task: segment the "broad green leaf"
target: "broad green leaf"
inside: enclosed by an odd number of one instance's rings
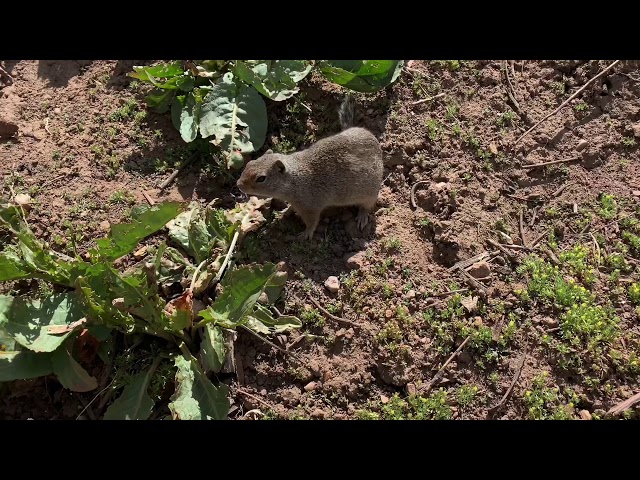
[[[267,335],[271,334],[272,332],[266,325],[252,316],[248,315],[244,324],[245,327],[250,329],[257,333]]]
[[[186,260],[179,251],[171,247],[167,247],[164,253],[164,256],[160,258],[158,270],[158,282],[162,285],[169,286],[175,283],[179,283],[183,277],[187,277],[194,273],[195,267]]]
[[[79,292],[86,311],[89,318],[103,322],[108,326],[116,326],[121,328],[126,333],[131,333],[135,327],[135,321],[131,315],[116,308],[112,305],[112,300],[116,298],[109,287],[110,283],[108,273],[101,277],[94,277],[88,278],[79,277],[77,281],[79,288]]]
[[[287,271],[277,271],[271,278],[267,284],[265,291],[268,298],[268,303],[273,304],[277,301],[280,296],[288,277]]]
[[[206,320],[227,328],[232,328],[241,323],[244,318],[253,308],[257,300],[268,282],[276,270],[276,265],[269,263],[262,265],[245,265],[235,269],[225,275],[222,282],[224,289],[222,294],[208,308],[201,311],[200,315]]]
[[[221,382],[217,388],[200,369],[194,357],[177,356],[174,361],[178,370],[176,374],[176,391],[169,406],[174,419],[187,420],[222,420],[227,418],[230,405],[228,398],[228,387]]]
[[[230,222],[239,229],[241,234],[244,235],[252,231],[256,231],[266,220],[260,209],[266,206],[270,205],[270,199],[259,199],[256,197],[250,197],[249,201],[238,205],[233,209],[229,211],[225,214],[228,221]]]
[[[227,250],[232,240],[233,234],[235,231],[234,225],[226,218],[224,210],[220,209],[207,208],[205,212],[206,223],[209,233],[218,239],[220,246],[225,250]]]
[[[18,255],[11,251],[0,252],[0,281],[7,281],[30,277],[32,275],[31,270],[26,267]]]
[[[227,72],[219,83],[214,86],[204,99],[200,117],[200,131],[203,138],[215,136],[215,143],[228,152],[238,151],[242,153],[249,153],[257,150],[264,144],[267,128],[267,117],[266,106],[261,96],[254,87],[235,83],[232,72]]]
[[[15,341],[13,337],[0,326],[0,352],[5,351],[15,351]]]
[[[203,330],[203,339],[201,343],[200,358],[200,362],[205,373],[212,371],[217,374],[221,369],[224,363],[225,353],[223,332],[221,328],[208,323]]]
[[[387,86],[395,81],[401,72],[404,60],[327,60],[319,63],[320,69],[323,75],[330,80],[349,89],[360,92],[375,92]]]
[[[189,209],[179,215],[167,224],[169,232],[169,237],[193,257],[198,264],[204,260],[210,258],[212,249],[215,243],[215,238],[211,230],[211,226],[206,223],[204,218],[204,212],[200,207],[197,202],[192,202]]]
[[[104,420],[147,420],[153,411],[154,402],[147,392],[148,387],[151,377],[149,368],[133,377],[131,381],[124,389],[121,395],[109,406],[104,415]]]
[[[177,61],[172,63],[156,65],[157,66],[133,66],[134,72],[130,72],[127,76],[145,81],[149,81],[149,74],[155,78],[169,78],[184,74],[184,72],[179,61]]]
[[[256,304],[253,312],[248,316],[269,327],[269,333],[280,333],[292,329],[302,327],[302,323],[296,316],[282,315],[277,318],[274,318],[269,310],[260,304]]]
[[[179,202],[167,202],[152,206],[140,205],[133,208],[131,214],[132,222],[113,225],[109,236],[96,241],[98,253],[104,258],[112,261],[131,252],[137,245],[140,241],[164,227],[166,223],[172,219],[184,209],[185,205]]]
[[[176,96],[173,101],[171,107],[172,123],[180,133],[183,140],[188,143],[193,141],[197,136],[200,117],[200,104],[196,100],[193,94],[190,93],[185,96]]]
[[[263,95],[275,101],[283,101],[298,93],[299,89],[297,83],[303,79],[311,70],[312,66],[307,62],[299,60],[265,60],[253,65],[248,65],[244,62],[238,61],[235,69],[236,75],[244,81],[250,84]]]
[[[83,316],[79,300],[75,292],[56,294],[42,301],[25,297],[0,296],[0,326],[15,339],[17,343],[35,352],[51,352],[57,349],[74,330],[82,325],[78,322]],[[51,333],[52,326],[62,326]]]
[[[24,379],[30,379],[51,374],[53,370],[51,359],[52,354],[48,353],[37,353],[29,351],[0,351],[0,382]]]
[[[176,90],[169,90],[155,89],[149,94],[145,97],[145,101],[149,107],[158,113],[164,113],[168,111],[176,94]]]
[[[73,357],[70,352],[74,342],[70,341],[52,353],[51,361],[53,368],[53,373],[56,375],[62,386],[76,392],[87,392],[96,389],[98,385],[96,378],[90,375]]]

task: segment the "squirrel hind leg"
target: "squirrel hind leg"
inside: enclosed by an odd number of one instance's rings
[[[359,209],[356,219],[356,223],[361,231],[368,225],[369,221],[369,215],[373,210],[376,204],[377,196],[367,201],[358,205]]]

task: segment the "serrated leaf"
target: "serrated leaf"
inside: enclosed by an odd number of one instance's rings
[[[149,75],[155,78],[168,78],[175,77],[184,73],[184,72],[179,61],[153,66],[133,66],[134,72],[130,72],[127,76],[145,81],[149,81]]]
[[[90,375],[73,357],[71,353],[73,342],[67,342],[51,354],[51,361],[53,368],[53,372],[57,377],[62,386],[76,392],[87,392],[96,389],[98,385],[96,378]]]
[[[149,107],[153,109],[156,113],[163,113],[169,110],[173,100],[176,95],[176,90],[169,90],[155,89],[149,94],[145,97],[145,101]]]
[[[15,280],[32,276],[31,270],[26,267],[18,255],[13,252],[8,251],[0,252],[0,281],[4,281]]]
[[[78,322],[83,316],[81,305],[76,294],[72,293],[56,294],[42,301],[25,297],[0,296],[0,326],[15,339],[17,343],[35,352],[51,352],[57,349],[71,333],[74,329],[82,325]],[[55,329],[49,327],[58,327],[59,331]]]
[[[232,240],[235,229],[232,223],[226,218],[224,210],[220,209],[207,208],[205,211],[205,219],[208,231],[214,237],[218,239],[218,242],[223,249],[227,250]]]
[[[222,282],[224,289],[222,294],[215,300],[213,304],[199,313],[204,319],[227,328],[232,328],[241,323],[245,316],[250,313],[269,280],[276,270],[276,265],[269,263],[262,265],[245,265],[235,269],[225,275]]]
[[[321,73],[327,78],[335,83],[355,91],[362,92],[375,92],[387,86],[395,81],[401,72],[404,60],[327,60],[319,63]]]
[[[219,420],[226,419],[229,411],[228,387],[222,383],[216,388],[201,370],[193,357],[177,356],[174,361],[178,370],[176,374],[176,391],[169,406],[174,419],[187,420]]]
[[[185,205],[180,202],[166,202],[152,206],[140,205],[133,208],[131,214],[132,222],[112,225],[110,235],[96,241],[98,253],[104,258],[112,261],[132,251],[140,241],[164,227],[164,225],[185,209]]]
[[[200,362],[205,373],[212,371],[217,374],[221,369],[224,363],[225,355],[224,340],[224,336],[221,328],[210,324],[206,324],[203,330],[203,337],[201,345],[200,358]]]
[[[299,89],[297,85],[311,71],[312,65],[300,60],[265,60],[249,66],[243,62],[239,61],[237,62],[235,71],[239,78],[250,84],[263,95],[275,101],[282,101],[287,99],[298,93]]]
[[[29,351],[0,351],[0,382],[5,382],[15,380],[21,380],[35,378],[51,374],[53,370],[50,353],[37,353]]]
[[[134,376],[131,381],[124,389],[121,395],[109,406],[104,415],[104,420],[147,420],[153,411],[154,402],[147,392],[148,387],[151,377],[149,368],[147,370]]]
[[[288,330],[302,327],[302,323],[296,316],[282,315],[277,318],[274,318],[269,310],[260,304],[256,304],[253,312],[248,316],[258,322],[267,326],[270,333],[281,333]]]
[[[214,136],[216,144],[226,151],[238,151],[242,153],[248,153],[258,150],[264,144],[267,128],[267,117],[266,106],[261,96],[254,87],[235,83],[232,72],[227,72],[220,82],[216,84],[206,96],[203,101],[200,118],[200,131],[203,138]]]

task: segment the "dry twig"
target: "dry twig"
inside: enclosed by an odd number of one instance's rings
[[[620,62],[620,60],[617,60],[608,66],[597,75],[587,82],[578,90],[573,94],[558,107],[539,121],[528,130],[515,141],[514,146],[518,144],[521,140],[545,121],[563,108],[572,100],[576,97],[597,79],[603,75],[612,68]]]
[[[566,163],[581,160],[581,158],[577,156],[576,157],[572,157],[567,159],[558,160],[547,162],[540,163],[536,164],[532,164],[522,165],[521,168],[527,169],[540,167],[558,164],[562,163]]]
[[[307,296],[312,303],[326,316],[331,319],[337,322],[349,325],[355,327],[361,327],[358,324],[340,317],[334,315],[329,312],[325,309],[309,294]]]
[[[169,177],[158,186],[161,191],[165,189],[169,184],[171,184],[180,173],[183,170],[195,160],[199,156],[196,154],[194,154],[181,164],[179,168],[174,171]]]
[[[508,399],[515,386],[521,375],[522,370],[525,363],[526,358],[527,354],[527,345],[525,345],[524,351],[519,365],[509,387],[499,402],[493,407],[489,411],[491,415],[495,414],[505,403]]]
[[[434,376],[430,382],[423,389],[419,389],[417,393],[428,394],[435,385],[441,378],[446,368],[453,359],[459,354],[462,349],[470,339],[472,335],[468,335],[465,339],[458,347],[453,353],[446,361]]]
[[[524,235],[524,224],[523,215],[523,211],[521,208],[519,215],[519,231],[521,239],[522,246],[527,247],[527,243],[525,238]]]
[[[616,405],[610,409],[607,413],[609,415],[616,415],[621,413],[627,409],[631,407],[640,401],[640,392],[639,392],[628,399]]]
[[[427,180],[422,180],[417,182],[412,186],[410,194],[410,201],[411,205],[413,208],[417,208],[417,205],[415,201],[415,191],[418,186],[422,184],[432,183],[431,182]]]
[[[442,93],[426,98],[413,102],[412,101],[412,105],[417,105],[436,99],[441,97],[445,95],[445,93]]]

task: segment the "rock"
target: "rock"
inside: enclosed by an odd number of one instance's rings
[[[640,190],[633,190],[632,193],[633,196],[640,197]]]
[[[313,418],[320,419],[324,419],[326,415],[324,411],[318,408],[319,409],[315,409],[311,414],[312,419]]]
[[[380,398],[381,403],[383,404],[387,404],[389,401],[389,397],[385,396],[386,395],[381,395]]]
[[[461,303],[466,310],[470,313],[471,313],[477,310],[477,306],[479,298],[479,297],[470,296],[466,296],[461,299]]]
[[[57,115],[61,114],[61,109],[58,107],[57,107],[52,110],[55,112],[53,113]]]
[[[18,133],[19,127],[15,124],[11,122],[5,121],[0,119],[0,138],[9,138],[14,136]]]
[[[412,299],[416,297],[416,293],[415,290],[410,290],[403,296],[407,299]]]
[[[385,309],[385,318],[390,319],[393,315],[393,311],[391,309],[387,309],[386,311]]]
[[[266,389],[262,389],[260,392],[260,395],[264,396],[268,395],[266,394],[268,393]]]
[[[417,391],[417,389],[414,383],[408,383],[406,386],[407,394],[410,395],[415,395]]]
[[[18,205],[22,206],[25,211],[27,211],[31,208],[31,204],[32,200],[30,196],[26,194],[18,194],[14,197],[13,201]]]
[[[580,140],[578,144],[576,145],[575,150],[577,151],[581,151],[588,147],[589,143],[589,142],[583,139],[584,140]]]
[[[590,412],[586,410],[581,410],[579,413],[580,418],[583,420],[591,420],[592,418],[592,416]]]
[[[640,123],[637,123],[632,126],[633,135],[638,138],[640,138]]]
[[[306,392],[310,392],[315,390],[318,386],[317,382],[312,381],[303,387]]]
[[[474,318],[474,323],[473,321],[474,326],[479,327],[483,325],[483,321],[481,317],[478,316]]]
[[[546,317],[542,319],[542,323],[546,326],[552,328],[554,328],[558,326],[558,320],[550,317]]]
[[[328,277],[324,284],[327,289],[328,290],[332,293],[336,293],[339,291],[340,285],[338,278],[334,276],[329,276],[331,277]]]
[[[105,220],[106,221],[102,221],[99,225],[99,229],[102,231],[107,232],[110,230],[110,226],[111,226],[109,221]]]
[[[146,246],[144,246],[135,252],[134,253],[134,258],[137,260],[139,260],[145,257],[147,253],[148,249],[148,247]]]
[[[351,269],[360,269],[364,267],[365,263],[365,257],[364,252],[352,252],[348,253],[344,256],[344,260],[347,267]]]
[[[484,278],[490,276],[491,272],[489,264],[485,261],[474,263],[468,271],[469,274],[475,278]]]

